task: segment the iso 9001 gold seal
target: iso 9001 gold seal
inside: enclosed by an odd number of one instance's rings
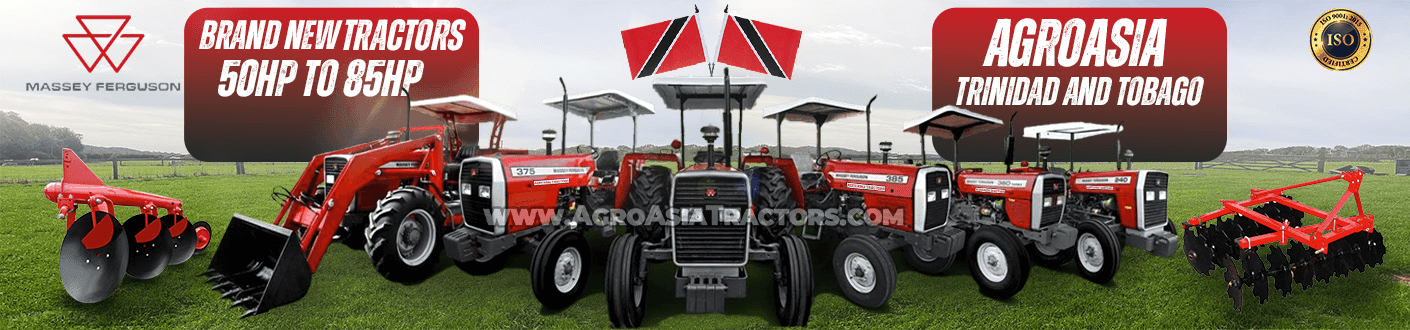
[[[1310,36],[1310,46],[1312,54],[1321,65],[1330,70],[1342,71],[1352,69],[1364,62],[1372,46],[1372,34],[1369,26],[1362,16],[1351,10],[1338,8],[1328,11],[1318,17],[1311,29]]]

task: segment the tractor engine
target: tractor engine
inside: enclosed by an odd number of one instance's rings
[[[1113,225],[1118,224],[1124,229],[1125,243],[1163,257],[1171,256],[1176,248],[1176,238],[1171,221],[1167,218],[1169,175],[1165,172],[1149,170],[1133,171],[1081,172],[1071,174],[1071,215],[1098,219]]]
[[[1015,230],[1028,240],[1039,246],[1063,249],[1073,245],[1076,239],[1077,231],[1075,227],[1062,223],[1066,202],[1067,179],[1063,176],[1054,174],[1020,173],[983,173],[973,169],[967,169],[960,172],[956,180],[959,192],[963,196],[953,217],[973,221],[979,224],[1004,226]]]

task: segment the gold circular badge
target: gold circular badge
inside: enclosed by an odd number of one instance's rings
[[[1313,56],[1321,65],[1330,70],[1343,71],[1355,68],[1365,60],[1372,46],[1372,35],[1369,26],[1362,16],[1351,10],[1338,8],[1323,13],[1315,22],[1310,33],[1310,46]]]

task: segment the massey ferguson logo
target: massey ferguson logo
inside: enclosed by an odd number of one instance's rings
[[[115,73],[120,71],[130,56],[146,35],[140,34],[122,34],[125,28],[131,19],[131,15],[78,15],[74,17],[85,32],[80,34],[63,34],[63,37],[87,71],[91,73],[101,63],[106,63]],[[88,25],[92,21],[112,21],[114,20],[121,21],[116,29],[110,33],[101,33],[109,31],[96,31]],[[118,39],[133,39],[132,44],[124,53],[113,47]],[[91,59],[85,57],[79,48],[89,49],[96,48],[97,56]],[[112,55],[121,55],[121,59],[115,62]]]

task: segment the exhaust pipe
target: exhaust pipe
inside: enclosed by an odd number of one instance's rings
[[[299,243],[298,238],[291,230],[253,219],[236,213],[232,218],[228,227],[205,275],[213,285],[212,289],[221,292],[223,298],[232,299],[231,307],[240,306],[247,309],[242,318],[257,314],[301,299],[308,291],[311,281],[311,271]]]

